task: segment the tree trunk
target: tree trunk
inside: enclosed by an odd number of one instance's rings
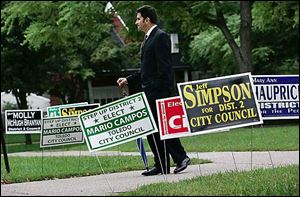
[[[251,51],[251,40],[250,36],[252,20],[251,19],[251,5],[250,1],[241,1],[240,4],[240,10],[241,8],[240,14],[241,18],[240,33],[240,38],[241,46],[239,47],[235,41],[227,26],[221,6],[219,1],[214,1],[217,17],[217,24],[216,26],[221,30],[234,54],[236,62],[237,62],[238,70],[240,72],[248,72],[252,70]]]
[[[26,92],[19,89],[15,90],[13,92],[14,96],[15,95],[17,102],[18,108],[21,109],[28,109],[27,100]],[[27,145],[32,144],[31,134],[25,134],[25,144]]]
[[[84,82],[80,77],[75,75],[71,75],[70,78],[70,82],[72,85],[72,91],[70,91],[70,94],[68,99],[68,103],[75,103],[82,102],[86,100],[84,93],[84,91],[83,91],[85,87],[84,86]]]
[[[240,33],[241,51],[243,59],[243,63],[240,68],[240,72],[250,72],[253,70],[252,67],[252,61],[251,48],[252,50],[251,41],[251,30],[252,20],[251,9],[251,5],[250,1],[240,1],[240,15],[241,19],[240,28]]]

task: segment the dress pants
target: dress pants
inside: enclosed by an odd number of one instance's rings
[[[161,140],[159,132],[157,132],[147,136],[148,143],[154,156],[154,162],[156,163],[153,165],[159,169],[163,169],[164,174],[165,173],[170,171],[170,154],[172,158],[174,162],[174,163],[179,164],[187,157],[186,153],[179,139],[177,138],[169,139],[165,140]],[[156,99],[165,98],[170,97],[171,95],[169,90],[158,90],[156,91],[151,91],[149,92],[145,91],[147,99],[157,126],[159,129],[158,124],[158,120],[156,104]]]

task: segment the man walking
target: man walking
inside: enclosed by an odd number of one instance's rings
[[[150,6],[146,5],[137,9],[136,24],[139,31],[145,32],[144,40],[141,46],[141,70],[125,78],[119,78],[117,81],[120,87],[129,84],[133,84],[137,83],[140,84],[142,89],[145,93],[157,125],[158,125],[158,121],[156,105],[156,99],[166,98],[171,96],[173,85],[171,58],[171,43],[169,35],[163,31],[156,25],[157,21],[157,17],[156,10]],[[148,171],[143,172],[142,175],[148,176],[153,175],[170,173],[170,160],[169,153],[177,165],[173,173],[177,173],[187,168],[190,160],[185,151],[178,138],[165,140],[165,143],[161,140],[158,132],[155,133],[147,136],[148,143],[154,155],[154,166]]]

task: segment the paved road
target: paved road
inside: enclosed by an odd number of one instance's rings
[[[152,183],[163,182],[172,182],[199,176],[206,176],[214,173],[239,170],[249,170],[259,168],[269,168],[294,164],[299,165],[299,151],[271,151],[269,152],[219,152],[197,153],[187,153],[192,158],[198,158],[211,160],[213,163],[197,165],[190,165],[184,172],[177,174],[161,175],[146,177],[142,176],[140,171],[134,171],[119,173],[106,174],[84,177],[31,182],[1,185],[1,196],[99,196],[110,195],[122,192],[134,190],[140,186]],[[43,153],[44,156],[71,155],[78,155],[80,151],[73,151],[67,152],[66,152]],[[102,152],[101,152],[97,152],[97,154],[106,155],[117,155],[121,154],[132,155],[138,155],[139,153]],[[11,154],[9,155],[30,156],[40,156],[41,153],[35,152],[30,152],[26,153],[19,153]],[[81,151],[80,155],[92,155],[89,152]]]

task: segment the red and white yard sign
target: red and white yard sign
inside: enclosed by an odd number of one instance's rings
[[[184,117],[184,113],[181,100],[179,96],[175,97],[173,97],[161,99],[156,100],[157,113],[158,113],[159,126],[160,136],[162,140],[181,137],[190,136],[190,132],[188,128],[188,122],[185,116]]]

